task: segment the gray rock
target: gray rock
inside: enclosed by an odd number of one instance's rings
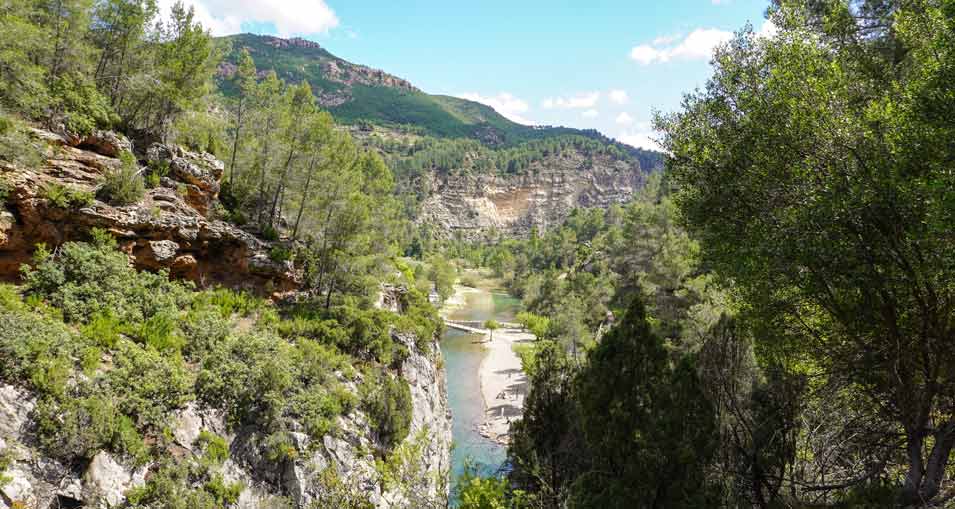
[[[94,501],[101,507],[116,507],[121,505],[125,500],[124,494],[127,490],[136,486],[142,486],[145,482],[145,469],[134,471],[119,463],[109,452],[101,451],[94,456],[83,476],[84,490],[84,500]]]
[[[179,249],[179,244],[170,240],[161,240],[159,241],[149,241],[148,245],[152,255],[153,259],[159,262],[164,262],[173,259]]]

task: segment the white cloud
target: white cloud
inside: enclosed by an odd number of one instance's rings
[[[589,109],[596,105],[600,97],[600,92],[588,92],[565,98],[564,97],[548,98],[542,101],[542,106],[546,109]]]
[[[612,102],[619,105],[626,104],[630,98],[625,90],[614,89],[616,90],[610,90],[609,94],[608,94],[611,101]]]
[[[712,55],[713,51],[717,46],[730,40],[734,36],[731,32],[714,29],[696,29],[676,44],[661,44],[657,43],[640,45],[631,49],[630,55],[632,59],[643,65],[680,59],[686,60],[709,59]]]
[[[617,138],[618,141],[637,148],[660,151],[662,149],[653,138],[656,134],[651,131],[646,131],[636,130],[634,131],[622,131]]]
[[[711,0],[711,3],[714,5],[725,5],[730,3],[732,1],[730,0]]]
[[[495,109],[498,113],[511,120],[518,123],[528,125],[533,125],[537,123],[522,116],[529,110],[529,106],[527,102],[507,92],[502,92],[494,96],[484,96],[475,92],[456,94],[456,97],[482,103]]]
[[[278,35],[283,37],[324,33],[338,25],[339,21],[333,10],[322,0],[183,0],[184,5],[195,7],[196,19],[215,35],[227,35],[241,32],[244,23],[270,23],[274,25]],[[165,16],[169,11],[175,0],[159,0],[160,11]]]
[[[683,35],[678,33],[669,35],[661,36],[654,39],[651,44],[654,46],[669,45],[675,42],[681,38]]]
[[[661,151],[662,149],[658,143],[654,139],[660,134],[654,130],[650,122],[641,121],[633,124],[630,128],[622,130],[618,135],[617,140],[623,143],[639,148]]]
[[[629,125],[633,123],[633,119],[627,112],[622,112],[615,118],[615,122],[620,125]]]
[[[588,109],[582,113],[582,116],[586,118],[596,118],[599,114],[598,110],[592,109]]]

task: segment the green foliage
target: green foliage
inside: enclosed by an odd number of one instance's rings
[[[0,159],[26,168],[34,168],[43,163],[44,153],[39,142],[31,138],[22,122],[0,110]],[[7,189],[0,189],[0,199],[5,201]],[[1,188],[9,185],[0,181]]]
[[[373,431],[377,434],[378,442],[385,452],[392,449],[406,437],[410,429],[412,409],[410,389],[406,381],[397,377],[393,377],[387,373],[379,373],[373,382],[364,384],[362,388],[363,394],[363,407],[371,422]]]
[[[243,488],[241,483],[226,483],[220,474],[211,475],[202,469],[193,468],[188,462],[176,463],[170,460],[161,463],[156,471],[147,480],[144,486],[133,488],[125,493],[130,507],[140,509],[160,507],[164,509],[216,509],[232,505],[237,502]]]
[[[228,445],[224,438],[205,430],[201,430],[197,438],[195,444],[202,452],[202,461],[209,466],[218,466],[225,462],[229,457],[229,450]]]
[[[53,206],[63,209],[70,209],[79,208],[91,205],[95,199],[91,192],[80,190],[74,187],[54,182],[49,182],[43,186],[42,192],[45,199]]]
[[[262,332],[241,336],[230,336],[219,342],[205,358],[196,383],[196,392],[200,400],[210,406],[224,409],[232,425],[254,424],[269,432],[281,432],[288,428],[293,420],[299,422],[311,436],[316,438],[334,429],[334,419],[355,407],[355,397],[340,386],[334,371],[350,372],[350,360],[330,348],[304,338],[292,343]]]
[[[759,325],[755,348],[759,356],[812,379],[819,398],[826,401],[825,417],[805,413],[819,434],[841,433],[841,424],[866,416],[863,434],[891,428],[905,444],[885,445],[873,436],[838,452],[810,442],[814,457],[835,455],[855,467],[831,473],[804,458],[791,470],[805,473],[806,478],[793,480],[793,488],[817,484],[852,485],[874,457],[883,465],[865,477],[891,479],[900,487],[900,505],[930,504],[946,488],[940,472],[950,470],[952,438],[955,351],[936,338],[952,337],[955,291],[951,246],[954,213],[951,140],[955,127],[951,98],[955,44],[952,2],[824,2],[778,1],[770,10],[781,34],[767,41],[745,30],[715,57],[713,76],[705,88],[686,97],[682,111],[658,119],[681,212],[692,233],[700,240],[705,263],[736,284],[747,310]],[[830,501],[846,488],[823,490]]]
[[[548,336],[550,319],[530,312],[522,311],[516,315],[516,320],[521,324],[523,328],[528,330],[539,339],[545,338]]]
[[[104,178],[97,192],[97,197],[103,201],[113,205],[122,206],[137,203],[143,199],[145,192],[145,184],[135,157],[130,152],[123,152],[120,156],[121,163],[120,167],[109,172]]]
[[[61,310],[68,321],[84,323],[104,313],[111,313],[119,320],[128,324],[142,324],[158,315],[175,316],[188,299],[187,286],[169,281],[165,274],[138,273],[130,265],[126,255],[114,249],[114,245],[101,233],[97,244],[69,243],[62,245],[55,257],[51,255],[41,255],[35,268],[24,267],[23,273],[27,294],[39,297]]]
[[[333,464],[321,471],[319,475],[319,481],[323,489],[313,509],[329,507],[345,509],[373,509],[374,505],[371,501],[365,489],[359,485],[358,480],[355,476],[344,476],[340,475],[336,466]]]
[[[529,509],[535,506],[531,497],[519,490],[511,491],[507,478],[481,477],[471,466],[466,466],[464,472],[458,480],[457,507],[461,509]]]

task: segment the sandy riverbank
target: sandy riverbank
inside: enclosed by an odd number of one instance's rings
[[[523,409],[524,399],[528,390],[527,378],[521,367],[520,359],[512,347],[519,342],[533,341],[534,335],[514,329],[501,329],[493,332],[493,339],[485,344],[488,351],[480,366],[479,373],[485,410],[485,421],[479,429],[482,436],[506,445],[509,440],[509,428],[511,422],[521,417]]]
[[[501,329],[494,331],[492,340],[486,335],[483,339],[486,352],[481,362],[478,375],[481,395],[484,408],[484,422],[480,424],[478,431],[484,437],[502,444],[508,444],[510,422],[521,417],[525,396],[528,390],[526,375],[522,372],[520,360],[513,348],[516,343],[534,340],[534,335],[514,329]],[[477,304],[481,297],[470,294],[484,294],[489,297],[492,292],[486,289],[477,289],[455,284],[455,292],[444,304],[441,310],[441,315],[446,318],[451,317],[455,311]]]

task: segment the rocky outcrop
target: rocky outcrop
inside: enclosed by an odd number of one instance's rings
[[[323,474],[330,469],[340,478],[348,491],[366,496],[377,509],[408,509],[420,507],[417,500],[426,500],[437,506],[448,497],[448,476],[450,471],[451,417],[447,401],[446,386],[437,342],[431,342],[427,351],[418,350],[413,336],[396,335],[395,339],[404,343],[411,353],[400,368],[400,375],[410,386],[412,398],[412,416],[411,429],[404,441],[417,452],[410,460],[415,464],[403,466],[409,474],[403,479],[412,486],[397,487],[386,485],[372,453],[378,446],[366,416],[359,409],[338,419],[336,432],[312,441],[305,433],[290,433],[295,453],[292,458],[278,463],[269,460],[264,443],[265,437],[258,429],[248,427],[240,430],[232,437],[230,449],[232,458],[225,467],[233,478],[242,480],[250,486],[269,486],[288,496],[296,507],[313,507],[325,500],[328,490]],[[357,393],[357,387],[350,381],[345,384]],[[250,494],[248,502],[262,501]],[[258,497],[267,496],[270,491],[259,491]],[[409,492],[414,494],[415,500],[409,500]]]
[[[630,164],[604,156],[586,157],[574,151],[535,162],[523,175],[511,175],[447,173],[430,176],[424,187],[430,189],[430,196],[423,202],[419,222],[432,226],[438,233],[448,237],[459,235],[466,239],[479,239],[494,230],[509,236],[526,236],[535,226],[540,232],[560,225],[575,207],[606,207],[629,201],[645,182],[645,174],[636,162]]]
[[[23,168],[0,160],[0,176],[6,189],[6,201],[0,209],[0,279],[16,279],[22,264],[28,262],[37,243],[45,243],[50,249],[67,241],[88,239],[91,228],[102,228],[112,232],[137,268],[153,270],[168,269],[173,276],[193,280],[201,285],[220,284],[232,287],[283,292],[297,288],[300,276],[290,262],[275,262],[269,256],[271,245],[229,223],[211,218],[217,199],[223,164],[210,155],[190,152],[177,147],[154,145],[146,152],[152,165],[169,170],[160,186],[147,191],[143,200],[130,206],[116,207],[91,198],[104,175],[121,164],[119,159],[110,155],[118,153],[112,142],[103,141],[72,146],[69,139],[37,129],[34,136],[48,144],[46,164],[35,168]],[[71,203],[65,208],[48,198],[52,187],[65,189]],[[101,134],[96,139],[117,141],[123,138]]]
[[[174,420],[172,452],[179,457],[198,456],[197,438],[204,430],[227,438],[231,457],[217,469],[225,482],[242,484],[242,492],[234,508],[256,509],[279,497],[287,497],[296,508],[310,508],[325,500],[329,488],[322,473],[331,468],[351,492],[367,496],[374,506],[381,509],[418,508],[422,499],[438,507],[448,494],[447,480],[450,469],[451,423],[438,345],[434,341],[426,351],[418,350],[414,336],[397,335],[396,340],[404,342],[411,353],[401,366],[400,375],[410,386],[413,406],[411,430],[405,440],[416,452],[409,460],[404,481],[412,483],[400,489],[386,484],[372,454],[378,445],[365,416],[359,409],[339,418],[337,431],[312,441],[305,433],[290,433],[295,451],[294,459],[276,462],[269,459],[264,434],[253,426],[230,431],[220,411],[202,408],[193,402],[177,412]],[[36,402],[28,391],[9,385],[0,385],[0,452],[12,460],[1,474],[9,480],[0,486],[0,508],[23,507],[122,507],[128,489],[143,485],[149,477],[151,465],[136,467],[102,450],[83,465],[65,465],[44,456],[32,433],[31,415]],[[357,387],[349,381],[350,389],[357,392]]]

